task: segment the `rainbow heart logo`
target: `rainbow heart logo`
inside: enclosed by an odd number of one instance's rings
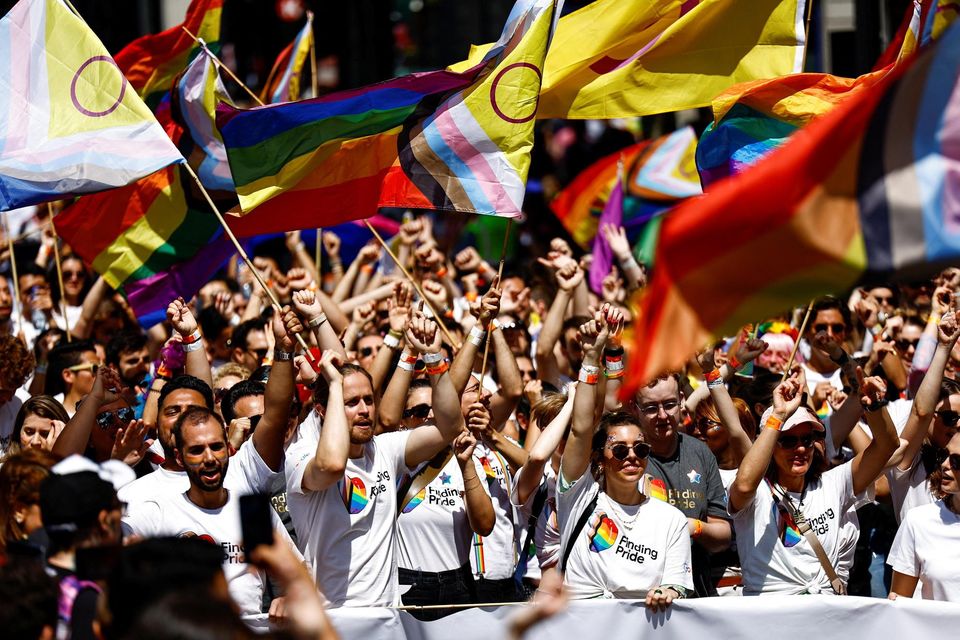
[[[369,501],[367,495],[366,488],[361,478],[345,476],[342,494],[345,506],[350,514],[358,514],[365,508]]]
[[[598,553],[609,548],[615,543],[618,536],[618,528],[615,522],[609,518],[604,514],[600,514],[599,521],[595,532],[591,539],[590,550]]]

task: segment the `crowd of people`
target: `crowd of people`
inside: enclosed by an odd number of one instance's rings
[[[278,306],[236,258],[192,300],[170,300],[164,323],[141,330],[124,301],[64,247],[61,289],[47,238],[31,262],[17,252],[17,275],[0,275],[0,580],[4,636],[21,638],[247,637],[255,628],[298,638],[337,637],[325,611],[341,607],[401,607],[422,620],[442,619],[471,604],[541,602],[514,620],[517,635],[568,598],[629,598],[661,611],[680,598],[822,593],[960,601],[960,496],[959,269],[947,269],[930,282],[865,287],[772,317],[707,346],[681,370],[650,381],[630,398],[621,393],[630,349],[626,338],[646,276],[620,229],[604,229],[617,263],[599,292],[585,279],[590,257],[559,237],[540,255],[511,256],[503,273],[473,247],[439,242],[428,215],[406,218],[392,244],[398,260],[413,276],[409,281],[373,241],[344,266],[336,233],[325,232],[322,271],[296,231],[287,234],[284,251],[255,256],[253,266],[276,297]],[[249,494],[269,496],[271,539],[248,545]]]

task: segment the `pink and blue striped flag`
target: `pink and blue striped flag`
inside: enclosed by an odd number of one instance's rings
[[[0,21],[0,212],[57,199],[70,195],[100,191],[126,185],[171,164],[184,160],[94,33],[62,0],[20,0]]]

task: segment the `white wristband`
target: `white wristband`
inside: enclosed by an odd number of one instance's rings
[[[400,344],[400,340],[395,336],[388,333],[383,339],[383,344],[387,347],[395,350],[399,348]]]
[[[327,320],[327,316],[323,313],[311,319],[308,323],[308,327],[313,328],[318,328],[322,326]]]
[[[182,348],[184,352],[189,352],[201,350],[204,346],[202,341],[198,341],[193,343],[187,344],[182,344]]]
[[[482,346],[484,340],[486,336],[486,331],[485,331],[477,325],[474,325],[471,330],[468,338],[470,343],[478,347]]]
[[[443,353],[422,353],[422,359],[427,365],[439,363],[443,360]]]

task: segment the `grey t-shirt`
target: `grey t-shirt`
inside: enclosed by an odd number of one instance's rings
[[[650,455],[646,471],[651,476],[649,489],[651,497],[664,499],[680,510],[685,516],[705,521],[710,516],[729,520],[726,510],[726,498],[716,459],[706,445],[693,437],[678,433],[678,445],[672,457],[664,458]],[[709,553],[701,545],[694,541],[692,547],[693,574],[696,591],[698,596],[717,595],[710,578],[711,566]]]

